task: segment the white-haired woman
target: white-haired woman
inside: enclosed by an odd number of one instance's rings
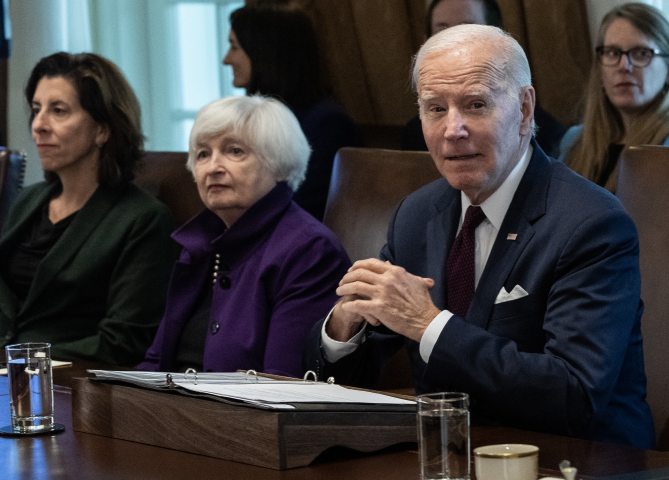
[[[289,376],[302,375],[301,358],[304,340],[313,324],[325,315],[338,298],[335,292],[338,282],[350,266],[348,257],[332,232],[293,202],[292,195],[303,179],[311,150],[295,116],[280,101],[258,96],[225,98],[211,103],[199,110],[191,133],[187,168],[192,171],[201,197],[207,209],[176,231],[172,237],[184,248],[174,268],[168,294],[166,311],[155,339],[138,370],[183,371],[190,367],[200,371],[230,371],[248,369]]]

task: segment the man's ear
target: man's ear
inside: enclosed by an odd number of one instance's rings
[[[522,88],[519,96],[521,113],[522,117],[520,127],[520,134],[524,136],[532,134],[532,129],[534,117],[534,111],[536,103],[535,94],[535,89],[531,86],[526,86]]]

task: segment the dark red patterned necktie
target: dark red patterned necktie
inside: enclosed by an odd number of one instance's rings
[[[447,261],[446,271],[447,307],[449,311],[465,319],[473,297],[475,288],[475,230],[486,217],[480,206],[469,206],[461,229],[455,240]]]

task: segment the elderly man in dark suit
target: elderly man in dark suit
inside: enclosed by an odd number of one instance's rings
[[[649,448],[654,446],[653,422],[647,402],[640,322],[642,310],[636,228],[615,197],[546,156],[531,136],[535,96],[527,60],[517,41],[493,26],[464,25],[448,29],[430,38],[418,53],[413,74],[428,148],[443,177],[412,194],[400,204],[389,224],[388,241],[379,258],[357,261],[341,281],[337,292],[342,298],[328,317],[312,330],[304,365],[323,377],[334,375],[338,383],[372,386],[385,360],[405,342],[409,350],[417,392],[462,391],[470,394],[473,419],[571,436]]]

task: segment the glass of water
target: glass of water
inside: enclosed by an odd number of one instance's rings
[[[51,360],[49,343],[25,343],[6,346],[8,382],[9,386],[12,432],[19,434],[27,434],[53,430],[54,426],[53,389]]]
[[[470,480],[469,396],[464,393],[453,392],[420,395],[416,397],[418,408],[418,439],[422,480],[445,479],[453,480],[458,479]]]

